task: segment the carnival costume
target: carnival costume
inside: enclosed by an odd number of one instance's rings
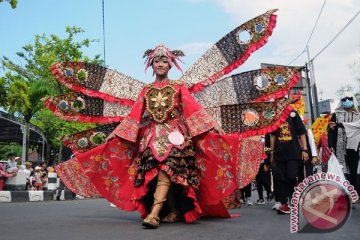
[[[79,62],[55,63],[51,69],[58,81],[74,91],[68,94],[49,98],[45,103],[47,107],[60,117],[66,120],[107,124],[68,137],[64,142],[75,152],[75,157],[57,166],[56,170],[63,181],[72,191],[87,197],[102,196],[123,210],[130,211],[138,210],[144,219],[149,213],[152,205],[166,200],[154,197],[157,176],[160,170],[164,171],[171,181],[171,190],[176,200],[176,207],[179,215],[185,222],[190,223],[202,216],[230,217],[222,202],[225,196],[246,185],[255,177],[263,154],[263,146],[261,142],[248,140],[247,137],[264,134],[272,131],[285,121],[292,108],[288,99],[284,97],[299,79],[298,69],[294,67],[271,67],[223,77],[239,66],[256,50],[265,44],[272,32],[276,22],[275,9],[248,21],[233,30],[214,45],[176,81],[155,82],[151,84],[147,84],[105,67]],[[146,68],[152,65],[155,56],[166,56],[170,65],[181,69],[178,62],[183,53],[177,50],[173,51],[161,45],[145,52]],[[211,131],[218,123],[227,134],[220,135]],[[104,144],[105,136],[114,132],[118,137]],[[269,84],[260,88],[256,85],[259,79]],[[245,41],[241,39],[241,33],[247,33],[250,38]],[[165,203],[162,215],[166,215]]]

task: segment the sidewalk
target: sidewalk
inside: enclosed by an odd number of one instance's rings
[[[21,190],[19,191],[0,191],[0,203],[7,202],[24,202],[43,201],[56,200],[56,195],[57,191],[55,190],[30,191]],[[60,200],[74,200],[72,196],[72,193],[68,190],[63,190],[61,196],[60,195]],[[84,198],[80,196],[76,196],[76,199],[82,199]]]

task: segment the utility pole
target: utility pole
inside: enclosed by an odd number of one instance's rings
[[[308,99],[309,101],[308,100],[310,107],[309,105],[310,113],[310,118],[312,123],[313,123],[315,119],[314,117],[314,113],[312,103],[313,105],[312,98],[312,94],[310,81],[309,74],[308,63],[305,63],[305,70],[307,90]]]
[[[23,137],[22,140],[22,157],[21,162],[22,160],[21,164],[24,165],[25,163],[25,162],[27,155],[27,135],[26,137],[27,133],[27,129],[25,125],[21,124],[20,127],[23,135],[21,136]]]
[[[313,98],[310,98],[310,101],[312,105],[311,107],[313,111],[314,115],[313,114],[312,122],[314,121],[313,118],[316,119],[319,115],[318,99],[316,83],[315,81],[314,64],[313,60],[309,60],[311,59],[310,57],[309,46],[306,46],[306,50],[308,59],[308,65],[307,67],[310,72],[310,79],[308,83],[309,85],[309,92],[311,91]]]

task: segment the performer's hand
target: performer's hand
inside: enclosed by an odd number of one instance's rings
[[[218,124],[214,126],[216,127],[213,128],[213,130],[220,134],[225,134],[225,132]]]
[[[336,125],[336,123],[334,122],[329,122],[329,126],[333,131]]]
[[[113,133],[112,133],[106,137],[105,142],[106,143],[110,140],[116,137],[117,136]]]

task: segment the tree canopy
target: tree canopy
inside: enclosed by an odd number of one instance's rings
[[[14,10],[17,6],[18,1],[16,0],[5,0],[5,1],[9,3]],[[4,1],[2,0],[0,0],[0,4],[1,3]]]
[[[66,35],[64,39],[52,34],[50,36],[44,35],[35,35],[34,39],[34,43],[23,46],[21,51],[15,54],[20,58],[20,62],[15,62],[4,55],[1,59],[1,63],[4,70],[4,74],[0,79],[0,105],[10,113],[19,117],[23,118],[26,123],[32,123],[42,128],[53,147],[57,147],[63,134],[65,135],[80,131],[92,125],[73,122],[68,122],[58,119],[48,110],[43,108],[43,99],[51,95],[63,94],[69,90],[60,84],[55,78],[50,70],[51,65],[56,62],[71,61],[77,61],[90,62],[96,64],[102,64],[103,62],[98,54],[91,58],[83,54],[83,48],[89,47],[91,43],[97,41],[86,38],[77,42],[80,34],[84,33],[83,29],[75,26],[65,28]]]

